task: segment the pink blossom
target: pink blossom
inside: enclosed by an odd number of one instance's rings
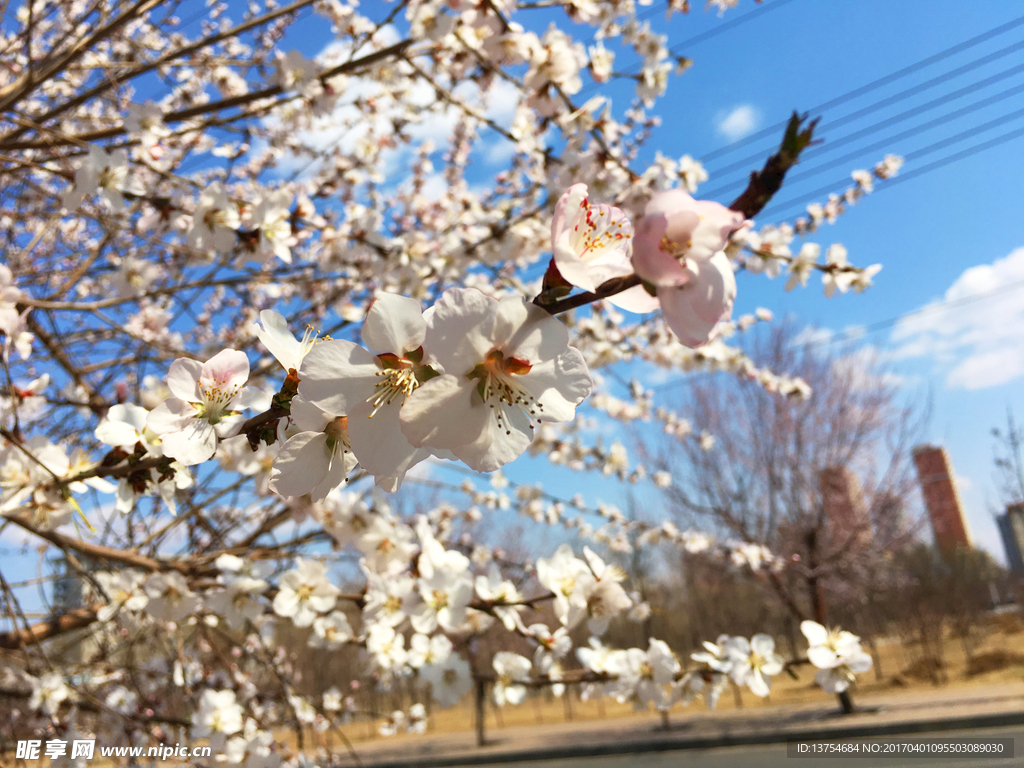
[[[678,287],[658,287],[657,294],[666,321],[673,332],[683,344],[689,347],[696,347],[705,344],[713,338],[719,321],[729,319],[736,294],[736,283],[731,265],[725,253],[720,251],[705,261],[687,261],[683,267],[684,278]]]
[[[595,204],[590,201],[586,184],[575,184],[563,193],[556,206],[552,222],[552,248],[554,262],[560,274],[569,284],[587,291],[593,291],[606,280],[629,275],[633,272],[629,259],[632,225],[622,210],[607,204]],[[642,313],[657,310],[657,302],[639,286],[607,298],[610,303],[628,311]]]
[[[656,286],[681,286],[690,278],[686,262],[708,260],[724,248],[730,234],[741,226],[744,220],[741,214],[712,201],[698,201],[682,190],[669,190],[657,193],[651,197],[637,226],[633,242],[633,266],[640,277]]]
[[[241,422],[241,411],[248,407],[252,393],[244,386],[249,376],[249,363],[244,353],[229,349],[220,352],[205,363],[185,358],[176,359],[169,368],[167,384],[173,397],[169,398],[149,414],[147,424],[152,431],[161,437],[163,453],[187,466],[198,464],[212,457],[216,450],[218,437],[228,437]]]

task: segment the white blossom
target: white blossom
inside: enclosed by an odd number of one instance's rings
[[[566,326],[540,309],[512,296],[499,302],[474,289],[447,290],[430,311],[424,345],[429,360],[445,370],[443,375],[424,381],[408,398],[401,412],[401,429],[413,445],[448,450],[475,471],[492,471],[519,456],[532,441],[535,423],[572,420],[577,406],[593,388],[582,354],[568,345]]]
[[[497,678],[493,690],[494,702],[499,706],[503,706],[507,703],[515,705],[522,703],[526,695],[526,688],[521,682],[528,680],[532,665],[529,659],[514,653],[503,651],[494,655],[493,665]]]
[[[290,618],[296,626],[305,627],[312,625],[319,614],[331,611],[334,607],[340,590],[328,581],[324,564],[315,560],[296,558],[296,569],[284,573],[279,582],[279,590],[273,601],[274,612],[279,616]]]

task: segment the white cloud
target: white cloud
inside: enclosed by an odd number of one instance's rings
[[[907,383],[907,378],[886,369],[886,355],[871,345],[865,345],[842,357],[835,359],[832,364],[832,372],[836,377],[847,380],[853,390],[866,390],[875,386],[902,387]]]
[[[720,113],[716,120],[717,131],[731,141],[740,139],[756,130],[760,121],[760,114],[752,105],[744,104],[736,107],[726,113]]]
[[[989,264],[978,265],[965,270],[946,291],[942,298],[931,301],[915,313],[902,319],[894,328],[891,339],[895,346],[894,357],[904,359],[924,357],[932,359],[938,369],[945,372],[945,383],[949,388],[978,389],[1004,384],[1024,376],[1024,246]]]
[[[865,332],[864,327],[859,325],[850,325],[839,331],[823,327],[809,326],[804,327],[793,339],[790,346],[794,347],[815,346],[836,342],[840,343],[853,341],[862,338]]]

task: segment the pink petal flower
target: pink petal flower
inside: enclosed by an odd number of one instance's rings
[[[669,190],[654,194],[646,205],[643,217],[637,225],[633,243],[633,265],[637,273],[646,281],[658,286],[677,287],[685,284],[688,278],[684,261],[706,261],[724,248],[730,234],[743,224],[742,215],[712,201],[698,201],[682,190]]]
[[[706,261],[687,262],[686,270],[687,280],[681,287],[659,287],[658,295],[666,321],[673,332],[683,344],[689,347],[697,347],[707,343],[713,338],[718,322],[730,316],[736,293],[736,283],[731,264],[723,251]]]
[[[607,204],[592,204],[588,197],[588,187],[584,184],[577,184],[570,187],[558,200],[552,222],[552,247],[555,264],[563,278],[572,285],[590,291],[608,279],[630,274],[632,270],[629,263],[630,238],[633,232],[632,225],[622,210]]]
[[[200,385],[205,389],[212,386],[218,387],[223,391],[238,389],[244,386],[249,377],[249,362],[245,353],[231,349],[224,349],[202,365],[199,381]]]

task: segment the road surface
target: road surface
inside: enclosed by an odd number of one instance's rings
[[[999,768],[1005,766],[1024,766],[1024,726],[1009,727],[923,734],[921,739],[944,738],[1014,738],[1014,758],[966,757],[918,757],[910,755],[883,755],[867,758],[796,758],[787,756],[787,744],[712,749],[708,750],[687,750],[618,755],[606,757],[533,761],[517,763],[494,764],[493,768],[516,766],[527,768],[745,768],[873,768]],[[849,741],[865,743],[893,741],[916,737],[894,737],[855,739]]]

